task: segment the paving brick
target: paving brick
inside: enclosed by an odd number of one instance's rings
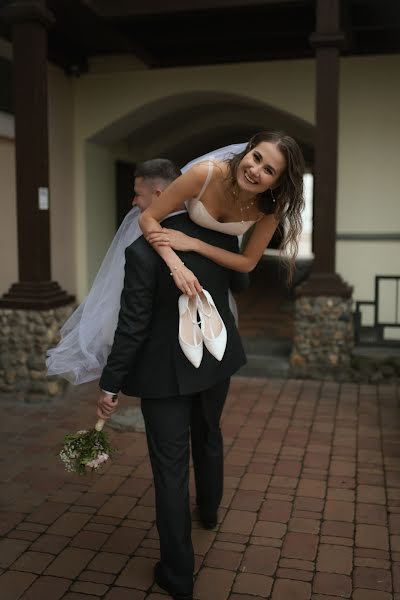
[[[344,598],[351,598],[352,585],[350,576],[327,573],[316,573],[313,584],[313,592],[321,594],[337,596]]]
[[[87,564],[93,556],[94,552],[86,549],[72,548],[67,548],[58,555],[50,565],[45,572],[46,575],[51,575],[69,578],[74,578],[78,576],[80,572],[84,570]]]
[[[85,514],[68,512],[61,516],[48,528],[47,533],[51,534],[60,535],[64,536],[71,537],[75,536],[86,523],[90,520],[90,516]]]
[[[42,573],[49,564],[54,558],[54,555],[40,552],[27,551],[20,556],[12,565],[12,569],[18,571],[25,571],[38,574]]]
[[[216,536],[216,533],[212,531],[208,531],[203,529],[197,529],[192,531],[192,541],[195,553],[201,555],[205,555],[209,549]]]
[[[245,573],[239,573],[236,578],[232,590],[241,595],[231,594],[229,597],[230,600],[235,597],[241,600],[246,597],[253,599],[256,594],[261,598],[265,598],[269,597],[273,582],[272,578],[261,574]],[[242,594],[251,594],[244,596]]]
[[[353,574],[354,586],[356,587],[363,587],[369,589],[385,591],[390,592],[392,588],[392,580],[390,571],[382,569],[378,569],[365,567],[355,567]]]
[[[234,552],[234,551],[212,548],[207,554],[204,563],[208,567],[224,569],[235,571],[237,570],[242,559],[243,554],[239,552]]]
[[[116,585],[143,590],[147,590],[152,584],[154,580],[154,567],[157,561],[156,560],[143,557],[135,557],[130,559],[119,576],[116,581]]]
[[[350,522],[354,522],[354,513],[355,507],[354,503],[342,501],[327,500],[325,506],[324,515],[324,519],[328,520]]]
[[[112,475],[105,474],[98,479],[95,484],[91,486],[91,493],[100,494],[112,494],[125,482],[125,478],[120,476]]]
[[[248,511],[229,510],[220,528],[220,532],[225,532],[241,534],[250,534],[253,528],[256,521],[256,517],[255,513]]]
[[[128,588],[118,587],[114,587],[105,595],[105,600],[144,600],[145,596],[145,593],[141,591]],[[166,596],[159,594],[150,594],[147,598],[147,600],[166,600]]]
[[[113,495],[99,510],[99,514],[122,518],[126,516],[130,512],[137,502],[136,498],[128,496]]]
[[[318,534],[320,529],[320,521],[315,519],[311,519],[291,518],[289,522],[288,527],[289,531],[299,532],[310,533]]]
[[[257,536],[275,538],[282,539],[286,532],[287,528],[285,524],[266,521],[258,521],[255,526],[253,532],[253,536]]]
[[[270,476],[268,475],[253,473],[246,473],[242,478],[238,488],[245,490],[249,490],[265,492],[269,484]]]
[[[339,537],[345,537],[352,538],[354,535],[354,524],[337,521],[323,521],[321,527],[321,534],[324,535]]]
[[[278,568],[276,574],[277,578],[282,579],[289,579],[297,581],[306,581],[310,582],[313,578],[313,573],[307,571],[303,571],[295,569],[282,568]]]
[[[250,490],[240,489],[235,492],[229,509],[243,510],[248,511],[252,511],[257,512],[259,509],[264,499],[264,493],[258,491],[254,491]]]
[[[311,585],[306,582],[286,580],[284,579],[278,579],[275,583],[272,593],[271,600],[309,600],[311,595]]]
[[[353,591],[352,600],[393,600],[393,597],[391,593],[383,592],[378,592],[374,590],[362,589],[360,588]]]
[[[79,581],[74,583],[71,588],[72,591],[84,594],[90,594],[98,596],[103,596],[108,590],[108,586],[103,584],[88,582]]]
[[[0,542],[0,567],[6,569],[28,548],[30,544],[28,541],[13,539],[2,539]]]
[[[121,554],[105,552],[98,552],[94,557],[88,565],[88,569],[112,574],[120,572],[125,565],[127,561],[127,557],[125,555]]]
[[[336,545],[327,545],[323,544],[319,546],[317,562],[316,566],[318,571],[333,573],[344,574],[350,575],[353,565],[353,554],[352,549]]]
[[[386,508],[387,507],[375,504],[370,504],[358,503],[356,506],[356,521],[360,523],[382,525],[386,525],[387,521],[387,513]]]
[[[208,567],[204,567],[200,572],[195,582],[194,597],[200,600],[210,600],[211,598],[214,600],[227,600],[235,577],[234,573],[230,571],[217,569],[212,569]]]
[[[263,504],[261,509],[259,513],[259,519],[267,521],[286,523],[289,521],[292,509],[292,503],[290,502],[270,500],[266,500]]]
[[[54,554],[58,554],[70,541],[70,537],[55,535],[43,534],[31,545],[30,549],[34,551],[41,552],[48,552]]]
[[[61,503],[45,502],[35,510],[29,515],[27,516],[26,520],[36,523],[49,525],[55,521],[69,508],[69,504]]]
[[[313,497],[321,499],[325,497],[326,489],[326,483],[323,481],[319,481],[308,479],[301,479],[296,492],[298,496]]]
[[[314,562],[297,559],[290,559],[282,557],[280,560],[279,565],[281,567],[291,569],[296,569],[310,571],[314,571],[315,567]]]
[[[389,546],[389,540],[388,529],[382,526],[362,524],[358,524],[356,528],[356,545],[365,548],[372,548],[384,550],[388,550]]]
[[[240,570],[252,573],[257,573],[267,575],[273,575],[276,570],[280,554],[278,549],[269,547],[250,545],[245,551],[241,565]]]
[[[315,559],[318,542],[318,538],[316,535],[305,533],[289,532],[285,537],[282,549],[282,556],[288,558],[302,559],[311,561]]]
[[[113,583],[115,579],[115,575],[107,573],[98,572],[98,571],[87,570],[82,572],[79,576],[79,580],[83,581],[87,581],[95,583],[101,583],[109,585]]]
[[[110,498],[109,494],[92,493],[90,490],[89,492],[82,494],[79,498],[75,503],[78,506],[82,505],[83,506],[98,508],[102,506]]]
[[[359,485],[357,488],[357,498],[358,502],[362,503],[366,503],[384,505],[386,504],[386,496],[384,488],[382,487],[367,485]]]
[[[321,499],[305,497],[300,497],[296,496],[294,503],[295,509],[300,510],[305,510],[317,513],[321,513],[324,507],[325,501]],[[318,518],[315,514],[313,518]]]
[[[115,531],[104,545],[102,549],[108,552],[116,552],[131,555],[141,543],[146,534],[145,530],[136,529],[128,527],[118,527]]]
[[[327,536],[321,535],[320,538],[320,543],[322,544],[326,544],[344,546],[352,547],[354,543],[354,539],[352,538],[346,538],[335,536]]]
[[[22,600],[58,600],[64,596],[64,594],[72,582],[68,579],[64,579],[59,577],[42,576],[37,578],[31,587],[26,591],[22,597]]]
[[[71,546],[90,549],[97,550],[102,546],[109,536],[103,533],[88,531],[80,531],[73,539],[71,542]]]
[[[2,600],[16,600],[20,598],[24,592],[36,579],[37,575],[10,570],[3,573],[0,577],[0,587]]]
[[[21,513],[14,512],[8,511],[0,511],[0,536],[4,536],[16,526],[25,518],[25,514]]]

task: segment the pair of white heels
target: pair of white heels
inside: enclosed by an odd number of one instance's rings
[[[227,340],[227,334],[225,325],[216,307],[211,295],[208,291],[204,289],[193,297],[182,294],[179,298],[178,304],[179,310],[179,343],[183,352],[189,361],[197,368],[200,366],[203,356],[203,343],[211,354],[219,361],[221,361],[225,352]],[[197,314],[199,315],[200,321],[197,320]]]

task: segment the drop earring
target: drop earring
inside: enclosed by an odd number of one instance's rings
[[[275,203],[276,200],[273,193],[272,188],[269,188],[269,190],[271,197],[273,203]]]

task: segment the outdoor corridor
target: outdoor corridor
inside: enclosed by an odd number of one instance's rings
[[[225,445],[225,492],[216,531],[201,530],[193,506],[193,541],[198,562],[194,597],[201,600],[336,600],[347,597],[356,600],[400,600],[400,424],[399,391],[395,387],[236,377],[232,383],[222,422]],[[45,405],[3,403],[1,423],[0,494],[1,501],[0,600],[166,600],[168,596],[153,584],[153,567],[158,557],[158,542],[154,519],[154,499],[145,436],[143,432],[121,433],[106,429],[119,452],[102,473],[81,477],[65,472],[58,455],[65,434],[94,425],[97,386],[91,383],[70,391],[65,398]],[[191,497],[194,505],[193,479]]]

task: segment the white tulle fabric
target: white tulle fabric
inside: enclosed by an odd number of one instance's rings
[[[48,376],[61,376],[76,386],[99,378],[105,365],[114,340],[114,335],[118,320],[121,293],[123,288],[125,256],[125,249],[143,234],[138,222],[140,211],[135,206],[126,216],[120,226],[108,250],[87,296],[66,321],[60,331],[60,340],[57,346],[48,350],[46,364]],[[224,160],[242,151],[246,144],[234,144],[213,151],[192,160],[181,169],[183,173],[197,163],[207,160]],[[238,313],[236,303],[230,292],[229,297],[231,309],[238,323]]]

